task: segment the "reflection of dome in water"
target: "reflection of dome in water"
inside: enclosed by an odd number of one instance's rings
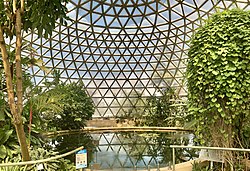
[[[155,137],[152,133],[147,134],[148,137],[142,136],[138,133],[133,132],[131,133],[122,133],[107,133],[99,134],[99,143],[98,150],[96,150],[94,157],[91,164],[96,163],[100,164],[100,169],[111,169],[119,171],[120,170],[124,171],[126,170],[130,170],[135,167],[139,170],[148,168],[149,165],[152,168],[156,168],[160,166],[160,165],[165,167],[168,163],[164,159],[169,157],[170,154],[165,153],[164,149],[162,146],[162,142],[159,142],[156,140],[152,142]],[[160,135],[165,138],[170,135],[166,133]],[[130,139],[131,137],[132,135],[133,139]],[[166,145],[167,146],[170,144]]]
[[[67,27],[58,25],[50,39],[47,40],[38,38],[35,34],[26,36],[25,39],[32,41],[33,47],[37,49],[38,55],[42,56],[43,60],[48,68],[60,70],[62,81],[83,81],[88,92],[93,99],[97,108],[95,116],[115,116],[119,113],[124,113],[133,103],[136,104],[136,99],[140,93],[144,96],[148,96],[158,94],[168,86],[174,87],[180,95],[186,95],[185,84],[183,80],[185,69],[187,42],[195,29],[201,24],[200,18],[205,19],[211,13],[220,8],[222,9],[236,7],[249,9],[248,5],[249,1],[213,0],[154,0],[77,0],[72,0],[67,6],[69,11],[68,15],[73,21],[68,23]],[[40,85],[44,80],[44,72],[38,68],[34,67],[32,71],[35,83]]]

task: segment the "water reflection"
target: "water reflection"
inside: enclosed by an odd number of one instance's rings
[[[62,152],[68,151],[80,146],[84,146],[88,149],[88,154],[89,166],[97,165],[101,169],[107,169],[124,170],[134,168],[136,167],[138,170],[143,169],[147,169],[149,165],[150,168],[165,167],[171,165],[172,157],[172,150],[168,147],[172,144],[179,144],[187,145],[192,143],[192,138],[190,134],[186,136],[174,133],[151,133],[129,132],[122,132],[118,133],[114,133],[82,134],[66,135],[54,138],[52,141],[56,149]],[[194,153],[192,151],[185,149],[186,151],[181,150],[176,152],[177,158],[180,162],[184,161],[189,160]],[[70,160],[74,161],[74,156],[70,156]]]
[[[159,144],[153,143],[154,135],[133,133],[109,133],[105,134],[101,134],[100,136],[98,149],[96,153],[94,161],[101,164],[101,168],[132,168],[136,166],[138,168],[145,168],[149,165],[153,167],[156,167],[158,163],[167,164],[161,161],[164,157],[159,153],[159,149],[164,147],[159,147]]]

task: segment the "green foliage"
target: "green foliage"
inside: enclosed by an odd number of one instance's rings
[[[10,166],[8,167],[0,167],[0,171],[25,171],[29,170],[27,168],[27,166]],[[14,163],[22,161],[19,159],[22,157],[16,158],[7,157],[3,162],[2,160],[2,163],[6,163],[13,162]]]
[[[179,100],[177,96],[172,88],[167,88],[162,96],[154,96],[147,98],[147,102],[145,108],[145,110],[143,116],[144,125],[151,126],[180,126],[184,124],[185,120],[185,107],[183,106],[171,106],[175,104],[175,100]]]
[[[169,106],[173,103],[169,101],[172,99],[174,99],[174,93],[172,89],[169,89],[164,92],[163,96],[157,97],[159,96],[153,96],[148,98],[147,100],[147,104],[145,107],[144,119],[145,123],[144,124],[148,126],[166,126],[166,119],[169,117],[171,117],[171,112],[170,114],[171,107]],[[174,126],[176,124],[174,123],[173,123]],[[169,124],[169,126],[172,125],[172,124]]]
[[[192,165],[192,171],[212,171],[212,169],[209,169],[209,166],[203,166],[205,165],[199,162],[197,162],[195,161]]]
[[[73,163],[70,163],[70,161],[66,159],[61,158],[61,159],[54,160],[47,162],[43,163],[44,169],[47,170],[55,171],[59,170],[63,170],[67,171],[76,170]],[[58,153],[51,150],[47,150],[42,148],[36,148],[31,151],[31,159],[33,160],[37,160],[49,158],[54,156],[58,155]],[[34,166],[36,166],[35,164]]]
[[[131,107],[123,117],[130,118],[134,118],[135,123],[136,125],[145,126],[183,126],[185,121],[186,121],[186,106],[184,105],[175,105],[177,99],[178,102],[179,98],[175,93],[174,89],[170,88],[166,88],[166,89],[163,94],[164,95],[158,96],[151,96],[147,98],[144,98],[140,96],[136,99],[133,101],[131,100],[133,104]]]
[[[90,134],[82,133],[78,133],[80,134],[75,134],[65,135],[53,137],[49,144],[52,144],[54,150],[58,151],[60,153],[64,153],[75,149],[81,146],[83,146],[87,149],[88,153],[88,162],[92,161],[93,156],[94,154],[95,146],[93,142],[93,138]],[[74,163],[75,163],[75,154],[71,154],[73,155],[66,156],[65,159],[67,159]],[[50,145],[46,148],[51,148],[51,145]]]
[[[11,115],[8,110],[7,103],[6,103],[3,95],[1,93],[0,98],[0,161],[2,161],[8,157],[12,157],[15,156],[20,153],[20,150],[18,144],[17,138],[14,133],[15,132],[11,122]]]
[[[5,101],[4,96],[0,96],[1,100],[0,101],[0,107],[2,111],[1,110],[0,117],[0,161],[3,161],[7,159],[8,158],[13,158],[17,157],[20,153],[20,148],[18,144],[17,136],[16,136],[14,127],[12,123],[12,116],[10,113],[9,108]],[[30,138],[31,141],[33,146],[42,146],[42,140],[38,135],[36,131],[37,130],[32,130],[32,135]],[[25,124],[25,128],[27,129],[27,124],[29,116],[29,113],[24,112],[24,115],[23,120]]]
[[[44,37],[47,38],[49,34],[50,36],[55,27],[55,22],[59,19],[62,25],[65,18],[69,19],[66,15],[67,9],[65,5],[63,5],[69,1],[67,0],[41,0],[35,1],[31,0],[27,0],[27,5],[23,21],[24,25],[24,30],[33,29],[31,30],[37,29],[38,33],[39,37],[40,36],[44,33]],[[66,25],[66,20],[65,23]]]
[[[16,101],[18,103],[10,104],[11,112],[14,117],[15,121],[19,120],[22,123],[13,122],[15,125],[17,136],[19,140],[23,157],[23,160],[29,160],[29,153],[26,142],[25,133],[23,129],[22,116],[22,108],[20,105],[24,104],[23,97],[22,97],[24,93],[20,90],[16,92],[15,88],[23,87],[23,80],[21,79],[24,66],[20,66],[20,63],[18,63],[21,52],[24,45],[21,44],[21,35],[22,31],[36,31],[39,37],[43,36],[47,39],[49,35],[51,35],[54,28],[57,20],[59,19],[62,24],[64,21],[64,19],[69,19],[66,16],[67,9],[65,5],[69,0],[39,0],[35,1],[29,0],[5,0],[0,2],[0,19],[1,39],[3,39],[1,49],[2,53],[0,54],[4,55],[6,50],[8,51],[8,55],[6,55],[3,59],[5,63],[4,67],[5,69],[5,75],[8,83],[8,94],[6,93],[11,101]],[[17,49],[12,49],[5,45],[4,35],[10,38],[7,40],[12,40],[13,36],[17,36],[16,41]],[[22,58],[22,64],[29,62],[31,65],[38,64],[38,67],[42,61],[38,59],[30,58]],[[1,83],[5,83],[4,77],[2,77],[2,70],[1,72]],[[5,150],[2,145],[1,151],[4,152]],[[1,88],[5,89],[5,85],[1,85]],[[25,117],[23,117],[25,123],[27,121]],[[29,97],[26,97],[26,100],[29,100]],[[30,104],[30,110],[33,107]],[[32,114],[32,109],[29,113]],[[16,60],[17,65],[14,64]],[[43,65],[41,69],[45,68]],[[19,78],[15,79],[17,75]]]
[[[62,109],[61,111],[48,111],[43,114],[45,119],[49,121],[48,123],[48,127],[52,128],[53,127],[57,129],[57,130],[66,129],[78,129],[85,126],[85,121],[91,118],[94,113],[94,107],[92,99],[88,96],[86,92],[83,88],[83,86],[84,85],[75,83],[67,84],[60,83],[50,90],[41,95],[50,98],[48,97],[53,97],[58,96],[58,98],[52,99],[55,103],[57,100],[60,104]]]
[[[55,171],[76,171],[76,170],[73,163],[72,164],[69,160],[62,158],[59,159],[50,161],[42,163],[44,168],[44,170]],[[31,157],[32,160],[36,160],[45,159],[58,155],[59,154],[51,150],[46,150],[42,148],[34,148],[36,149],[32,149],[30,153]],[[4,167],[0,167],[0,171],[19,171],[36,170],[38,164],[32,164],[34,165],[24,166],[26,165],[20,166],[14,166]],[[6,163],[10,162],[13,163],[17,163],[22,161],[20,155],[17,156],[13,158],[11,158],[7,157],[3,162]]]
[[[92,100],[87,95],[83,89],[83,85],[74,83],[70,84],[61,84],[57,78],[49,85],[52,89],[44,93],[42,93],[40,88],[34,88],[32,83],[29,78],[29,75],[24,73],[24,95],[25,99],[23,114],[23,121],[26,132],[28,131],[28,127],[30,116],[30,112],[32,112],[32,125],[31,134],[28,139],[33,150],[31,150],[31,158],[34,160],[47,158],[56,154],[52,151],[43,150],[41,147],[46,148],[45,141],[40,135],[41,131],[52,129],[57,130],[79,128],[84,125],[84,121],[92,116],[94,109]],[[0,97],[0,162],[8,161],[10,157],[12,162],[21,161],[20,150],[14,128],[12,124],[12,115],[10,114],[8,105],[6,101],[6,93],[4,76],[0,81],[2,86]],[[91,137],[87,136],[77,136],[67,137],[69,136],[57,137],[54,150],[63,153],[74,149],[80,146],[85,145],[89,147],[91,146]],[[72,163],[73,160],[71,155],[71,161],[62,159],[55,162],[44,163],[46,164],[44,166],[52,170],[74,170]],[[28,168],[22,167],[6,167],[1,170],[25,170]],[[2,76],[2,70],[0,70],[0,76]],[[35,165],[31,166],[35,168]],[[59,118],[54,118],[56,116]]]
[[[206,22],[204,26],[198,29],[191,41],[190,48],[188,54],[189,58],[187,71],[188,85],[189,112],[194,116],[197,121],[196,130],[198,137],[201,141],[202,144],[211,139],[212,134],[216,134],[211,129],[217,129],[219,134],[229,141],[243,133],[241,128],[248,124],[250,104],[249,102],[250,92],[250,12],[237,9],[220,12],[215,14]],[[223,141],[223,137],[222,139],[217,141]]]
[[[75,121],[73,117],[82,117],[83,120],[90,117],[85,115],[81,116],[79,112],[74,115],[76,110],[83,111],[85,106],[89,106],[92,113],[88,113],[91,117],[94,111],[93,104],[91,100],[82,88],[84,86],[73,83],[68,85],[61,84],[54,86],[53,90],[43,93],[42,94],[40,88],[34,88],[32,82],[30,82],[29,75],[24,74],[24,90],[26,99],[24,104],[23,119],[25,130],[28,131],[28,124],[31,110],[33,112],[31,135],[28,140],[29,140],[32,148],[31,153],[32,160],[48,158],[56,154],[52,151],[43,150],[41,147],[45,148],[45,143],[43,138],[39,134],[42,130],[46,129],[58,127],[58,129],[74,128],[73,126],[82,125],[85,122]],[[12,117],[9,112],[9,108],[6,101],[5,82],[4,77],[0,77],[3,78],[0,80],[2,88],[0,98],[0,162],[8,161],[11,162],[17,162],[21,161],[20,150],[14,128],[12,124]],[[91,146],[91,137],[81,136],[76,139],[69,137],[58,138],[57,141],[55,150],[62,153],[83,145],[83,144],[75,140],[87,141],[85,145]],[[54,162],[45,163],[44,166],[51,170],[74,170],[72,160],[61,159]],[[68,113],[73,125],[68,127],[66,118],[61,119],[65,122],[62,128],[59,120],[46,120],[42,114],[53,114],[58,115],[63,114],[67,115]],[[0,168],[5,171],[10,170],[27,170],[27,167],[8,167],[4,168]],[[73,114],[69,113],[72,108]],[[85,105],[82,104],[86,102],[90,102]],[[35,165],[31,166],[35,168]],[[53,122],[54,125],[50,124]],[[10,161],[9,158],[13,159]]]
[[[62,23],[66,24],[66,20],[64,19],[69,19],[66,15],[67,9],[65,5],[68,1],[69,0],[39,0],[35,1],[31,0],[24,0],[25,2],[25,7],[22,19],[23,27],[23,31],[37,30],[38,37],[43,36],[48,39],[48,35],[51,35],[53,30],[54,30],[56,21],[58,20]],[[4,26],[5,26],[5,32],[7,36],[13,37],[14,34],[15,36],[15,14],[12,9],[13,7],[12,0],[7,0],[6,2],[2,1],[0,3],[0,24]],[[17,0],[17,7],[21,8],[20,7],[20,0]],[[5,5],[3,4],[6,3]]]
[[[13,127],[12,129],[10,125],[4,125],[0,130],[0,161],[1,161],[7,157],[12,157],[20,152],[19,149],[17,140],[13,133],[14,132]]]

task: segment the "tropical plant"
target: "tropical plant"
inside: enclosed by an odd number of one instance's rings
[[[0,161],[4,161],[5,160],[9,157],[9,158],[13,158],[17,157],[20,153],[20,149],[18,145],[18,141],[17,137],[15,133],[15,129],[12,123],[13,118],[12,118],[9,107],[6,101],[6,90],[4,87],[0,92]],[[31,99],[27,98],[25,101],[22,120],[23,119],[24,128],[26,131],[29,130],[29,137],[27,143],[28,141],[29,147],[32,141],[32,146],[37,146],[41,147],[43,142],[41,136],[40,138],[39,134],[41,130],[42,124],[39,124],[41,120],[41,117],[40,119],[38,114],[33,117],[32,132],[31,130],[28,124],[29,124],[30,118],[30,109],[32,106],[30,105]],[[33,86],[29,79],[27,78],[30,76],[25,73],[23,76],[24,76],[24,97],[30,96],[31,94],[35,96],[31,98],[40,97],[35,94],[41,92],[39,91],[34,91],[38,89],[33,89],[32,86]],[[3,88],[5,84],[5,80],[0,79],[1,85]],[[52,104],[51,106],[49,102],[46,102],[46,105],[51,107],[52,109]],[[26,89],[32,90],[30,89],[34,90],[31,92]]]
[[[59,159],[50,161],[41,163],[41,164],[44,169],[44,170],[55,171],[76,171],[76,168],[75,168],[73,163],[66,159],[62,158]],[[31,150],[30,155],[32,160],[40,160],[49,158],[57,155],[59,154],[51,150],[47,150],[42,148],[36,148]],[[34,164],[30,165],[16,166],[0,167],[0,171],[22,171],[33,170],[37,170],[37,166],[40,164]],[[13,157],[8,157],[2,162],[7,163],[17,163],[22,161],[20,160],[22,160],[20,155]]]
[[[43,119],[47,120],[47,129],[61,130],[74,129],[79,129],[85,126],[85,122],[90,119],[94,113],[94,107],[92,99],[90,98],[84,89],[82,83],[76,84],[78,83],[63,84],[65,83],[59,83],[49,90],[41,95],[44,99],[52,97],[56,97],[58,98],[49,99],[51,100],[56,104],[60,103],[60,106],[61,110],[47,110],[46,112],[40,113],[41,114]]]
[[[71,171],[76,170],[73,163],[72,164],[69,160],[62,158],[55,160],[50,160],[52,161],[42,163],[45,170],[55,171],[60,170]],[[52,151],[53,150],[49,150],[42,148],[35,148],[31,150],[31,159],[33,160],[37,160],[49,158],[54,156],[58,155],[58,152]],[[36,167],[38,165],[33,165],[33,167]]]
[[[11,157],[11,158],[20,154],[20,149],[18,145],[18,141],[17,138],[15,134],[15,130],[12,124],[12,117],[9,108],[8,104],[6,101],[6,95],[5,97],[6,91],[6,84],[2,69],[0,69],[0,88],[1,86],[0,93],[0,161],[2,161],[6,159],[7,157]],[[0,60],[0,67],[2,63]]]
[[[187,113],[185,105],[175,105],[176,101],[180,100],[176,94],[175,93],[174,89],[170,88],[166,88],[163,92],[164,92],[163,95],[159,96],[142,97],[140,96],[137,98],[131,101],[133,104],[130,109],[128,109],[126,113],[123,117],[134,118],[135,125],[146,126],[183,126],[186,121],[186,113]]]
[[[13,157],[19,154],[20,152],[20,150],[18,146],[17,138],[13,134],[14,131],[12,126],[11,126],[10,123],[7,124],[0,128],[0,161],[2,161],[8,157]],[[4,121],[0,121],[2,125]]]
[[[75,149],[81,146],[85,146],[84,147],[88,152],[87,160],[88,162],[92,161],[93,156],[95,151],[95,146],[93,142],[93,138],[90,134],[86,133],[80,133],[76,134],[72,134],[59,136],[54,137],[50,140],[47,142],[50,142],[48,146],[46,147],[50,150],[53,145],[53,150],[54,150],[60,153],[64,153]],[[66,156],[65,159],[67,159],[74,163],[75,163],[75,154],[71,154],[73,155]]]
[[[6,167],[0,167],[0,171],[27,171],[27,166],[8,166]],[[16,162],[20,162],[21,161],[19,156],[19,158],[11,158],[7,157],[4,161],[1,162],[5,163],[14,162],[12,163]]]
[[[163,95],[161,96],[154,96],[147,98],[147,104],[145,107],[145,111],[143,116],[144,118],[144,124],[150,126],[181,126],[184,124],[185,120],[185,114],[186,114],[184,106],[178,106],[173,104],[175,104],[175,100],[179,100],[177,95],[175,93],[174,89],[170,88],[166,88]]]
[[[209,166],[203,166],[205,165],[200,162],[194,161],[194,163],[192,165],[192,171],[212,171],[212,169],[209,169]]]
[[[20,153],[20,149],[18,146],[18,140],[15,134],[15,129],[12,124],[13,118],[10,112],[9,106],[6,100],[7,100],[6,94],[7,94],[6,84],[6,80],[4,74],[3,66],[3,62],[4,61],[0,60],[0,110],[1,108],[0,115],[0,129],[1,135],[0,146],[1,154],[0,161],[2,161],[9,157],[11,158],[15,157]],[[33,84],[30,79],[30,75],[25,71],[23,74],[23,96],[25,100],[24,104],[23,113],[22,117],[24,126],[24,130],[28,130],[29,134],[27,142],[30,148],[30,142],[32,142],[33,146],[41,146],[42,140],[38,135],[38,130],[34,129],[32,131],[33,135],[31,136],[31,122],[29,123],[30,125],[27,127],[28,122],[32,120],[32,114],[30,110],[32,106],[30,104],[33,98],[37,96],[41,92],[41,88],[32,86]],[[44,70],[46,70],[41,60],[28,56],[23,55],[22,61],[22,65],[24,70],[28,69],[29,65],[35,65],[39,67]],[[13,74],[16,72],[14,67],[15,63],[15,49],[13,49],[9,46],[6,46],[8,55],[10,59],[11,71],[12,76],[14,81],[16,80],[16,76]],[[35,53],[34,49],[30,45],[30,44],[24,41],[22,48],[23,49],[30,53]],[[37,118],[38,115],[34,115],[33,122],[36,128],[41,128],[37,121],[40,121]],[[47,106],[52,106],[48,103],[46,103]],[[2,57],[1,53],[0,57]]]
[[[191,41],[190,48],[188,54],[189,58],[187,71],[188,83],[188,97],[189,111],[193,116],[196,121],[196,134],[201,144],[225,147],[238,147],[245,148],[242,144],[242,140],[248,131],[245,127],[249,124],[250,100],[250,69],[249,65],[250,61],[250,12],[238,9],[234,9],[216,13],[207,20],[204,26],[200,27],[196,32]],[[231,170],[234,170],[234,164],[236,156],[232,153],[227,153],[226,158]]]
[[[38,1],[26,0],[6,0],[4,1],[0,1],[0,46],[2,57],[6,80],[7,91],[8,95],[8,102],[13,119],[13,124],[14,124],[20,146],[21,151],[23,160],[30,160],[28,147],[27,145],[26,138],[23,126],[22,116],[23,108],[23,86],[22,73],[23,73],[21,61],[22,31],[36,30],[39,37],[43,35],[46,39],[55,27],[55,23],[58,18],[62,23],[64,18],[66,18],[66,8],[63,4],[69,0],[42,0]],[[14,77],[12,77],[10,61],[7,51],[7,47],[5,43],[5,35],[11,39],[15,36],[16,45],[15,50],[15,76],[16,80],[13,81]]]
[[[63,111],[64,107],[71,105],[66,101],[61,101],[69,91],[63,93],[59,93],[59,91],[55,91],[52,95],[51,91],[48,95],[48,92],[36,94],[31,94],[35,96],[30,98],[26,102],[24,107],[23,114],[24,118],[23,118],[25,130],[31,129],[28,125],[30,114],[30,109],[32,108],[33,117],[32,126],[32,130],[30,130],[29,142],[31,142],[31,159],[34,160],[47,158],[52,156],[57,153],[53,152],[55,151],[63,153],[76,148],[83,145],[88,147],[90,152],[94,147],[91,136],[87,135],[73,136],[75,135],[67,136],[63,136],[57,137],[53,139],[52,143],[55,147],[52,152],[51,145],[46,144],[49,142],[42,137],[41,137],[40,133],[45,130],[46,126],[50,125],[50,129],[51,128],[59,127],[56,129],[62,129],[57,120],[57,125],[51,126],[52,120],[46,120],[42,114],[55,113],[59,116]],[[14,133],[14,129],[11,123],[11,115],[8,107],[7,102],[5,102],[4,96],[0,96],[0,108],[3,109],[0,113],[0,161],[9,161],[9,158],[16,160],[11,162],[18,162],[21,160],[20,153],[20,148],[18,147],[18,143],[16,135]],[[74,157],[68,156],[69,160],[60,159],[55,162],[49,162],[43,164],[46,170],[74,170],[72,165],[72,161],[74,161]],[[28,167],[7,167],[1,169],[3,170],[20,170],[35,169],[36,165],[33,165]],[[78,122],[78,126],[83,124],[84,122]],[[70,94],[68,96],[76,96],[73,92],[74,95]],[[78,92],[78,96],[82,94]],[[89,102],[93,102],[89,98]],[[50,148],[51,150],[45,150]],[[73,86],[74,89],[77,88]],[[63,119],[66,121],[66,118]],[[94,110],[92,107],[92,111]]]

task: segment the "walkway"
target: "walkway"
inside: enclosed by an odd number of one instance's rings
[[[175,169],[177,171],[192,171],[192,164],[195,162],[200,162],[204,164],[207,164],[207,162],[203,160],[197,159],[198,160],[194,160],[178,164],[176,164]],[[92,171],[134,171],[130,169],[123,169],[107,170],[95,170],[93,169]],[[164,167],[159,169],[161,170],[160,171],[171,171],[173,170],[168,167]],[[145,170],[138,169],[137,171],[148,171],[147,169]],[[150,169],[150,171],[158,171],[157,169]],[[92,170],[90,169],[85,169],[85,171],[90,171]]]

